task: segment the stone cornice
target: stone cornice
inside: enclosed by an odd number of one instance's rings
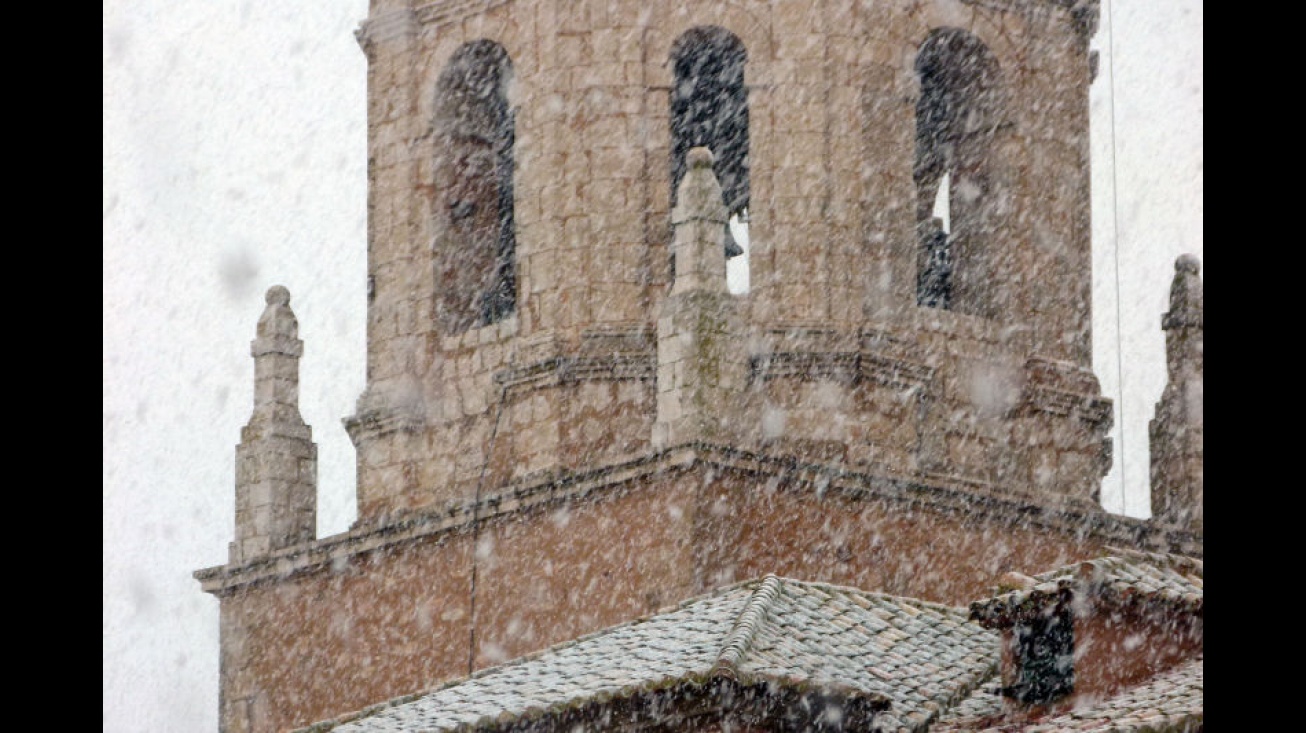
[[[762,349],[749,356],[749,378],[754,381],[766,381],[777,378],[832,379],[849,383],[864,380],[887,387],[902,389],[927,387],[934,377],[935,370],[916,354],[913,343],[879,330],[843,331],[818,324],[797,323],[769,329],[763,333]]]
[[[1011,12],[1030,18],[1040,17],[1056,10],[1068,11],[1077,32],[1086,43],[1097,31],[1100,12],[1099,0],[1044,0],[1040,2],[1028,0],[960,0],[964,4],[999,12]]]
[[[1095,425],[1104,425],[1104,429],[1109,429],[1112,419],[1112,405],[1110,400],[1095,396],[1062,391],[1047,387],[1035,385],[1027,385],[1021,396],[1021,409],[1036,412],[1043,412],[1060,416],[1073,416]]]
[[[859,356],[859,373],[862,378],[887,387],[902,389],[907,389],[915,387],[924,388],[934,379],[935,368],[915,361],[879,354],[864,352]]]
[[[858,361],[858,352],[782,351],[752,355],[749,360],[750,381],[764,381],[780,378],[817,379],[833,379],[841,381],[854,381],[859,374]]]
[[[781,490],[812,493],[821,498],[838,497],[847,501],[887,502],[909,511],[928,511],[957,517],[968,522],[981,522],[1077,537],[1093,537],[1109,544],[1202,557],[1202,535],[1137,519],[1077,508],[1036,505],[1022,499],[977,493],[970,490],[804,462],[787,456],[757,453],[695,442],[636,458],[573,474],[528,477],[479,500],[454,501],[442,507],[391,520],[383,526],[358,526],[346,532],[284,549],[248,562],[211,567],[194,572],[204,591],[222,595],[249,585],[322,570],[356,555],[442,535],[452,536],[472,531],[473,523],[501,521],[547,505],[616,495],[633,489],[634,482],[655,477],[663,481],[699,466],[781,480]]]
[[[925,388],[933,379],[936,369],[922,363],[885,354],[862,351],[780,351],[750,356],[750,380],[763,382],[778,378],[815,379],[829,379],[848,382],[863,380],[895,389]]]
[[[522,513],[532,508],[560,501],[582,499],[592,494],[609,493],[622,488],[632,480],[662,472],[680,470],[693,465],[696,456],[689,448],[678,448],[578,474],[563,476],[548,475],[529,477],[479,500],[454,500],[440,507],[392,519],[385,524],[356,526],[343,533],[284,549],[243,564],[211,567],[194,572],[206,592],[222,593],[245,585],[321,569],[347,557],[437,535],[471,532],[473,521],[485,522]]]
[[[579,347],[574,353],[565,353],[556,339],[548,334],[542,335],[524,350],[529,360],[520,366],[508,367],[495,373],[494,382],[507,388],[510,394],[528,390],[592,380],[602,381],[651,380],[656,378],[657,357],[653,329],[641,324],[613,324],[591,327],[581,334]]]
[[[1071,363],[1031,357],[1025,364],[1026,377],[1017,408],[1018,414],[1029,414],[1041,412],[1064,417],[1075,417],[1104,431],[1109,430],[1113,422],[1112,402],[1101,396],[1098,381],[1091,371]]]
[[[494,382],[507,388],[510,395],[524,391],[590,380],[598,381],[651,380],[656,377],[656,357],[652,354],[614,354],[603,356],[581,356],[553,357],[517,367],[508,368],[495,373]]]
[[[426,4],[416,9],[415,14],[422,25],[443,25],[459,21],[478,12],[484,12],[496,7],[507,4],[511,0],[437,0]]]
[[[376,43],[406,37],[415,37],[418,28],[417,17],[413,10],[406,8],[400,8],[376,14],[362,21],[355,33],[355,38],[366,54]]]
[[[361,441],[400,431],[407,432],[418,432],[425,428],[425,423],[422,417],[407,413],[376,410],[368,410],[342,419],[342,423],[353,444],[357,447]]]

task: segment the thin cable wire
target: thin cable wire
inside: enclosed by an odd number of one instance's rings
[[[1121,245],[1118,215],[1118,180],[1116,156],[1115,72],[1114,17],[1111,8],[1111,0],[1107,0],[1109,69],[1109,88],[1111,135],[1112,204],[1114,240],[1114,276],[1116,288],[1117,354],[1117,371],[1119,398],[1118,411],[1120,471],[1121,498],[1120,513],[1126,515],[1126,466],[1124,406],[1125,395],[1123,371],[1123,355],[1124,345],[1121,313],[1123,309],[1119,262]]]

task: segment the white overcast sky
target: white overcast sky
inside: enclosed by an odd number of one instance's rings
[[[267,286],[288,286],[305,348],[301,366],[301,411],[319,446],[319,536],[344,531],[353,519],[354,451],[341,424],[364,385],[366,186],[365,59],[352,34],[367,12],[367,0],[105,0],[103,33],[104,152],[103,429],[103,727],[106,732],[217,730],[219,604],[190,575],[196,569],[225,563],[234,517],[234,447],[252,406],[251,340]],[[1117,402],[1116,464],[1102,489],[1106,510],[1147,517],[1147,423],[1165,381],[1161,319],[1176,256],[1202,253],[1202,4],[1200,0],[1102,1],[1101,71],[1092,93],[1094,176],[1094,366],[1106,395]]]

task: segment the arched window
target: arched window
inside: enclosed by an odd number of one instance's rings
[[[506,92],[513,68],[505,49],[494,41],[482,40],[466,43],[456,51],[437,82],[434,125],[435,141],[436,240],[434,256],[436,285],[435,318],[439,331],[448,335],[500,321],[514,312],[516,306],[515,235],[513,208],[513,188],[515,127]]]
[[[742,43],[735,35],[719,26],[694,27],[678,37],[671,50],[674,78],[670,96],[671,158],[671,202],[675,206],[677,189],[686,169],[686,154],[692,147],[705,146],[711,149],[715,160],[714,171],[721,185],[728,214],[736,225],[746,224],[749,200],[748,127],[749,123],[747,93],[744,83],[746,51]],[[728,258],[745,253],[727,227],[726,254]]]
[[[993,135],[999,116],[997,62],[982,42],[963,30],[946,28],[933,30],[919,49],[915,66],[920,82],[920,95],[916,110],[916,148],[914,178],[917,188],[918,273],[917,298],[918,305],[972,312],[983,309],[978,303],[958,302],[959,276],[969,263],[959,263],[959,257],[977,256],[987,218],[986,208],[992,205],[989,156]]]

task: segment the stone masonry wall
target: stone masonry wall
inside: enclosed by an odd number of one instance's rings
[[[894,473],[942,472],[982,483],[1021,483],[1020,492],[1036,495],[1064,474],[1078,474],[1074,497],[1092,497],[1105,428],[1051,452],[1011,446],[1013,426],[979,416],[960,435],[911,441],[905,428],[864,431],[858,425],[917,412],[924,425],[956,425],[953,412],[975,413],[972,399],[948,381],[975,371],[968,361],[978,348],[981,370],[1020,371],[1031,356],[1086,369],[1090,360],[1087,141],[1088,38],[1091,15],[1039,0],[911,2],[639,2],[599,0],[405,3],[376,1],[359,36],[369,59],[369,385],[349,423],[359,454],[359,517],[364,522],[474,494],[504,477],[629,458],[651,435],[597,443],[564,439],[587,431],[567,414],[643,429],[628,413],[654,410],[653,392],[634,387],[619,365],[594,362],[575,379],[519,379],[549,361],[586,358],[587,333],[599,328],[639,333],[653,329],[671,281],[669,55],[676,38],[694,26],[719,25],[745,45],[750,129],[750,293],[735,297],[742,361],[767,357],[768,333],[797,329],[833,330],[853,338],[868,327],[914,342],[941,380],[922,404],[905,407],[900,394],[857,388],[853,382],[764,376],[765,394],[719,406],[724,425],[748,425],[783,408],[789,451],[837,452]],[[999,230],[978,263],[994,286],[992,313],[983,318],[915,306],[915,196],[911,173],[919,83],[912,65],[916,50],[932,28],[959,27],[984,43],[1000,66],[1003,111],[993,152]],[[484,38],[503,46],[514,70],[506,92],[515,117],[517,313],[505,320],[455,335],[436,332],[433,246],[442,246],[442,191],[434,184],[441,137],[433,131],[436,81],[460,46]],[[837,426],[795,407],[808,398],[839,405]],[[496,423],[511,436],[492,441]]]
[[[368,61],[368,385],[345,423],[358,452],[358,523],[342,536],[240,544],[228,565],[196,574],[222,600],[222,730],[269,732],[328,718],[630,619],[729,582],[770,572],[959,604],[978,598],[1007,570],[1037,572],[1098,553],[1109,543],[1201,552],[1188,533],[1101,514],[1096,492],[1109,460],[1110,407],[1091,372],[1087,95],[1095,3],[1052,0],[666,0],[375,0],[357,36]],[[983,231],[967,241],[966,278],[984,285],[983,301],[968,311],[918,307],[915,157],[918,49],[932,30],[958,28],[983,43],[997,64],[1000,108],[993,121]],[[707,255],[720,222],[704,215],[671,222],[670,51],[681,34],[698,26],[721,26],[744,44],[749,113],[749,293],[735,295],[674,280],[670,255],[688,241]],[[437,82],[460,47],[491,40],[510,58],[511,75],[502,90],[512,114],[516,308],[509,316],[457,333],[440,332],[437,307],[476,300],[438,293],[437,265],[458,260],[446,178],[451,175]]]
[[[1130,518],[1034,511],[972,496],[964,491],[887,484],[775,461],[689,453],[575,484],[538,487],[486,499],[478,508],[325,540],[282,554],[266,565],[228,566],[200,572],[201,581],[222,599],[222,718],[225,731],[272,731],[322,720],[397,696],[418,692],[479,669],[646,614],[731,582],[773,573],[802,580],[829,582],[961,606],[988,595],[1000,576],[1011,570],[1034,573],[1098,555],[1110,544],[1193,552],[1192,541]]]

